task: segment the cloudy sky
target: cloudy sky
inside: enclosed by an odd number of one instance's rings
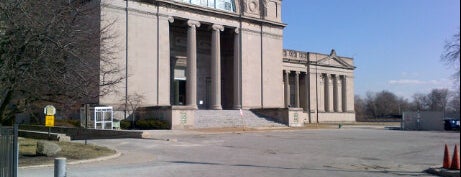
[[[377,92],[384,90],[392,91],[399,96],[410,98],[415,93],[427,93],[434,88],[453,88],[450,76],[455,71],[443,64],[440,60],[445,42],[460,30],[460,0],[454,0],[284,0],[282,5],[283,9],[283,22],[288,24],[284,32],[284,48],[304,51],[308,51],[329,54],[331,49],[335,49],[338,55],[342,56],[353,57],[357,68],[355,72],[355,93],[364,96],[368,91]]]

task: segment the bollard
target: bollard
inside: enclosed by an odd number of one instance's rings
[[[55,158],[54,165],[54,177],[66,177],[66,158]]]

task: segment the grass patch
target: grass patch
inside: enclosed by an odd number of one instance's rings
[[[19,166],[26,166],[48,164],[54,164],[54,158],[59,157],[65,157],[69,161],[91,159],[106,156],[112,155],[116,153],[114,150],[105,147],[92,145],[89,144],[87,145],[81,143],[69,142],[54,142],[61,147],[62,151],[58,153],[55,157],[37,156],[36,151],[37,146],[36,145],[38,140],[23,138],[19,138]]]

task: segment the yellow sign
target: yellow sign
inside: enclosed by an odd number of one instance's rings
[[[52,127],[54,126],[54,122],[55,118],[54,115],[47,115],[45,118],[45,126],[48,127]]]

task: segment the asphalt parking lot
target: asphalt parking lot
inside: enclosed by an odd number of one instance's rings
[[[460,133],[434,132],[409,132],[359,127],[347,128],[340,129],[326,129],[314,130],[310,129],[249,132],[207,133],[191,131],[163,133],[161,139],[129,139],[107,140],[92,140],[88,142],[115,148],[123,154],[119,157],[109,160],[67,166],[67,176],[72,177],[104,176],[117,177],[157,176],[166,177],[218,177],[299,177],[303,176],[322,177],[329,176],[360,177],[371,176],[375,177],[394,176],[433,176],[422,171],[430,167],[441,165],[443,156],[444,144],[449,144],[451,148],[460,141]],[[53,176],[53,167],[41,167],[37,168],[19,168],[19,177],[45,177]]]

